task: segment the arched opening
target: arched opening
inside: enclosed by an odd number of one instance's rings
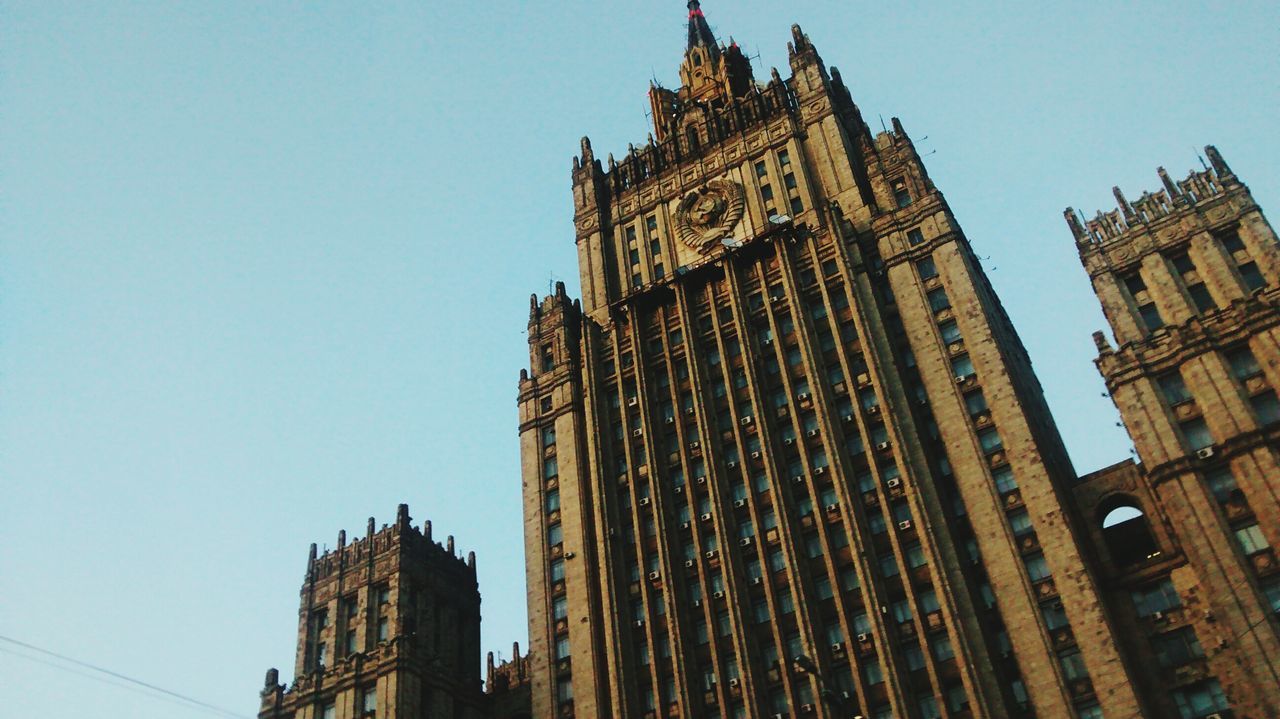
[[[1118,496],[1100,506],[1101,528],[1103,539],[1112,560],[1117,567],[1128,567],[1158,556],[1160,552],[1146,517],[1134,498],[1126,496]]]

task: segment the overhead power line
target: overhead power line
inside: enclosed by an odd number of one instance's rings
[[[0,650],[17,657],[86,678],[107,682],[113,685],[135,690],[141,689],[151,693],[146,695],[159,699],[182,704],[190,708],[234,719],[254,719],[244,715],[123,674],[6,636],[0,634],[0,641],[33,652],[88,670],[97,674],[80,671],[70,667],[11,651]]]

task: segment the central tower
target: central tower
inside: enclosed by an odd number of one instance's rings
[[[678,89],[650,86],[654,136],[618,160],[599,161],[585,138],[572,172],[582,300],[570,300],[563,287],[530,307],[530,369],[522,372],[519,395],[534,716],[627,717],[867,716],[872,717],[1132,717],[1145,713],[1077,538],[1082,531],[1062,506],[1075,476],[1023,347],[957,223],[901,124],[873,136],[835,67],[829,70],[798,26],[789,45],[790,76],[758,81],[737,44],[717,42],[697,1],[689,2],[688,40]]]

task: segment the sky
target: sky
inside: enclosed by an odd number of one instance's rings
[[[519,369],[527,365],[528,297],[558,279],[578,288],[568,173],[581,136],[590,135],[598,157],[644,141],[649,79],[677,86],[685,23],[684,3],[492,2],[0,2],[0,598],[0,634],[251,717],[267,667],[292,675],[298,596],[310,542],[333,547],[340,529],[362,534],[367,516],[392,522],[398,502],[478,556],[485,648],[504,652],[526,636],[515,395]],[[1092,331],[1105,326],[1061,215],[1063,208],[1110,209],[1112,184],[1132,198],[1159,187],[1156,166],[1184,178],[1204,144],[1215,144],[1264,209],[1280,207],[1280,4],[1272,2],[979,3],[707,2],[702,6],[718,34],[757,54],[757,75],[785,66],[791,22],[801,22],[829,66],[837,66],[870,124],[900,116],[988,271],[1029,352],[1078,472],[1129,458],[1129,445],[1093,366]],[[0,705],[9,716],[181,719],[215,714],[103,681],[93,672],[0,640]]]

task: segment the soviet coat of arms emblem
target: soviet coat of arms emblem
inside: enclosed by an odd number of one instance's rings
[[[744,214],[744,196],[741,186],[729,180],[714,180],[703,187],[687,194],[680,203],[675,214],[675,228],[680,240],[693,249],[703,253],[727,236]]]

